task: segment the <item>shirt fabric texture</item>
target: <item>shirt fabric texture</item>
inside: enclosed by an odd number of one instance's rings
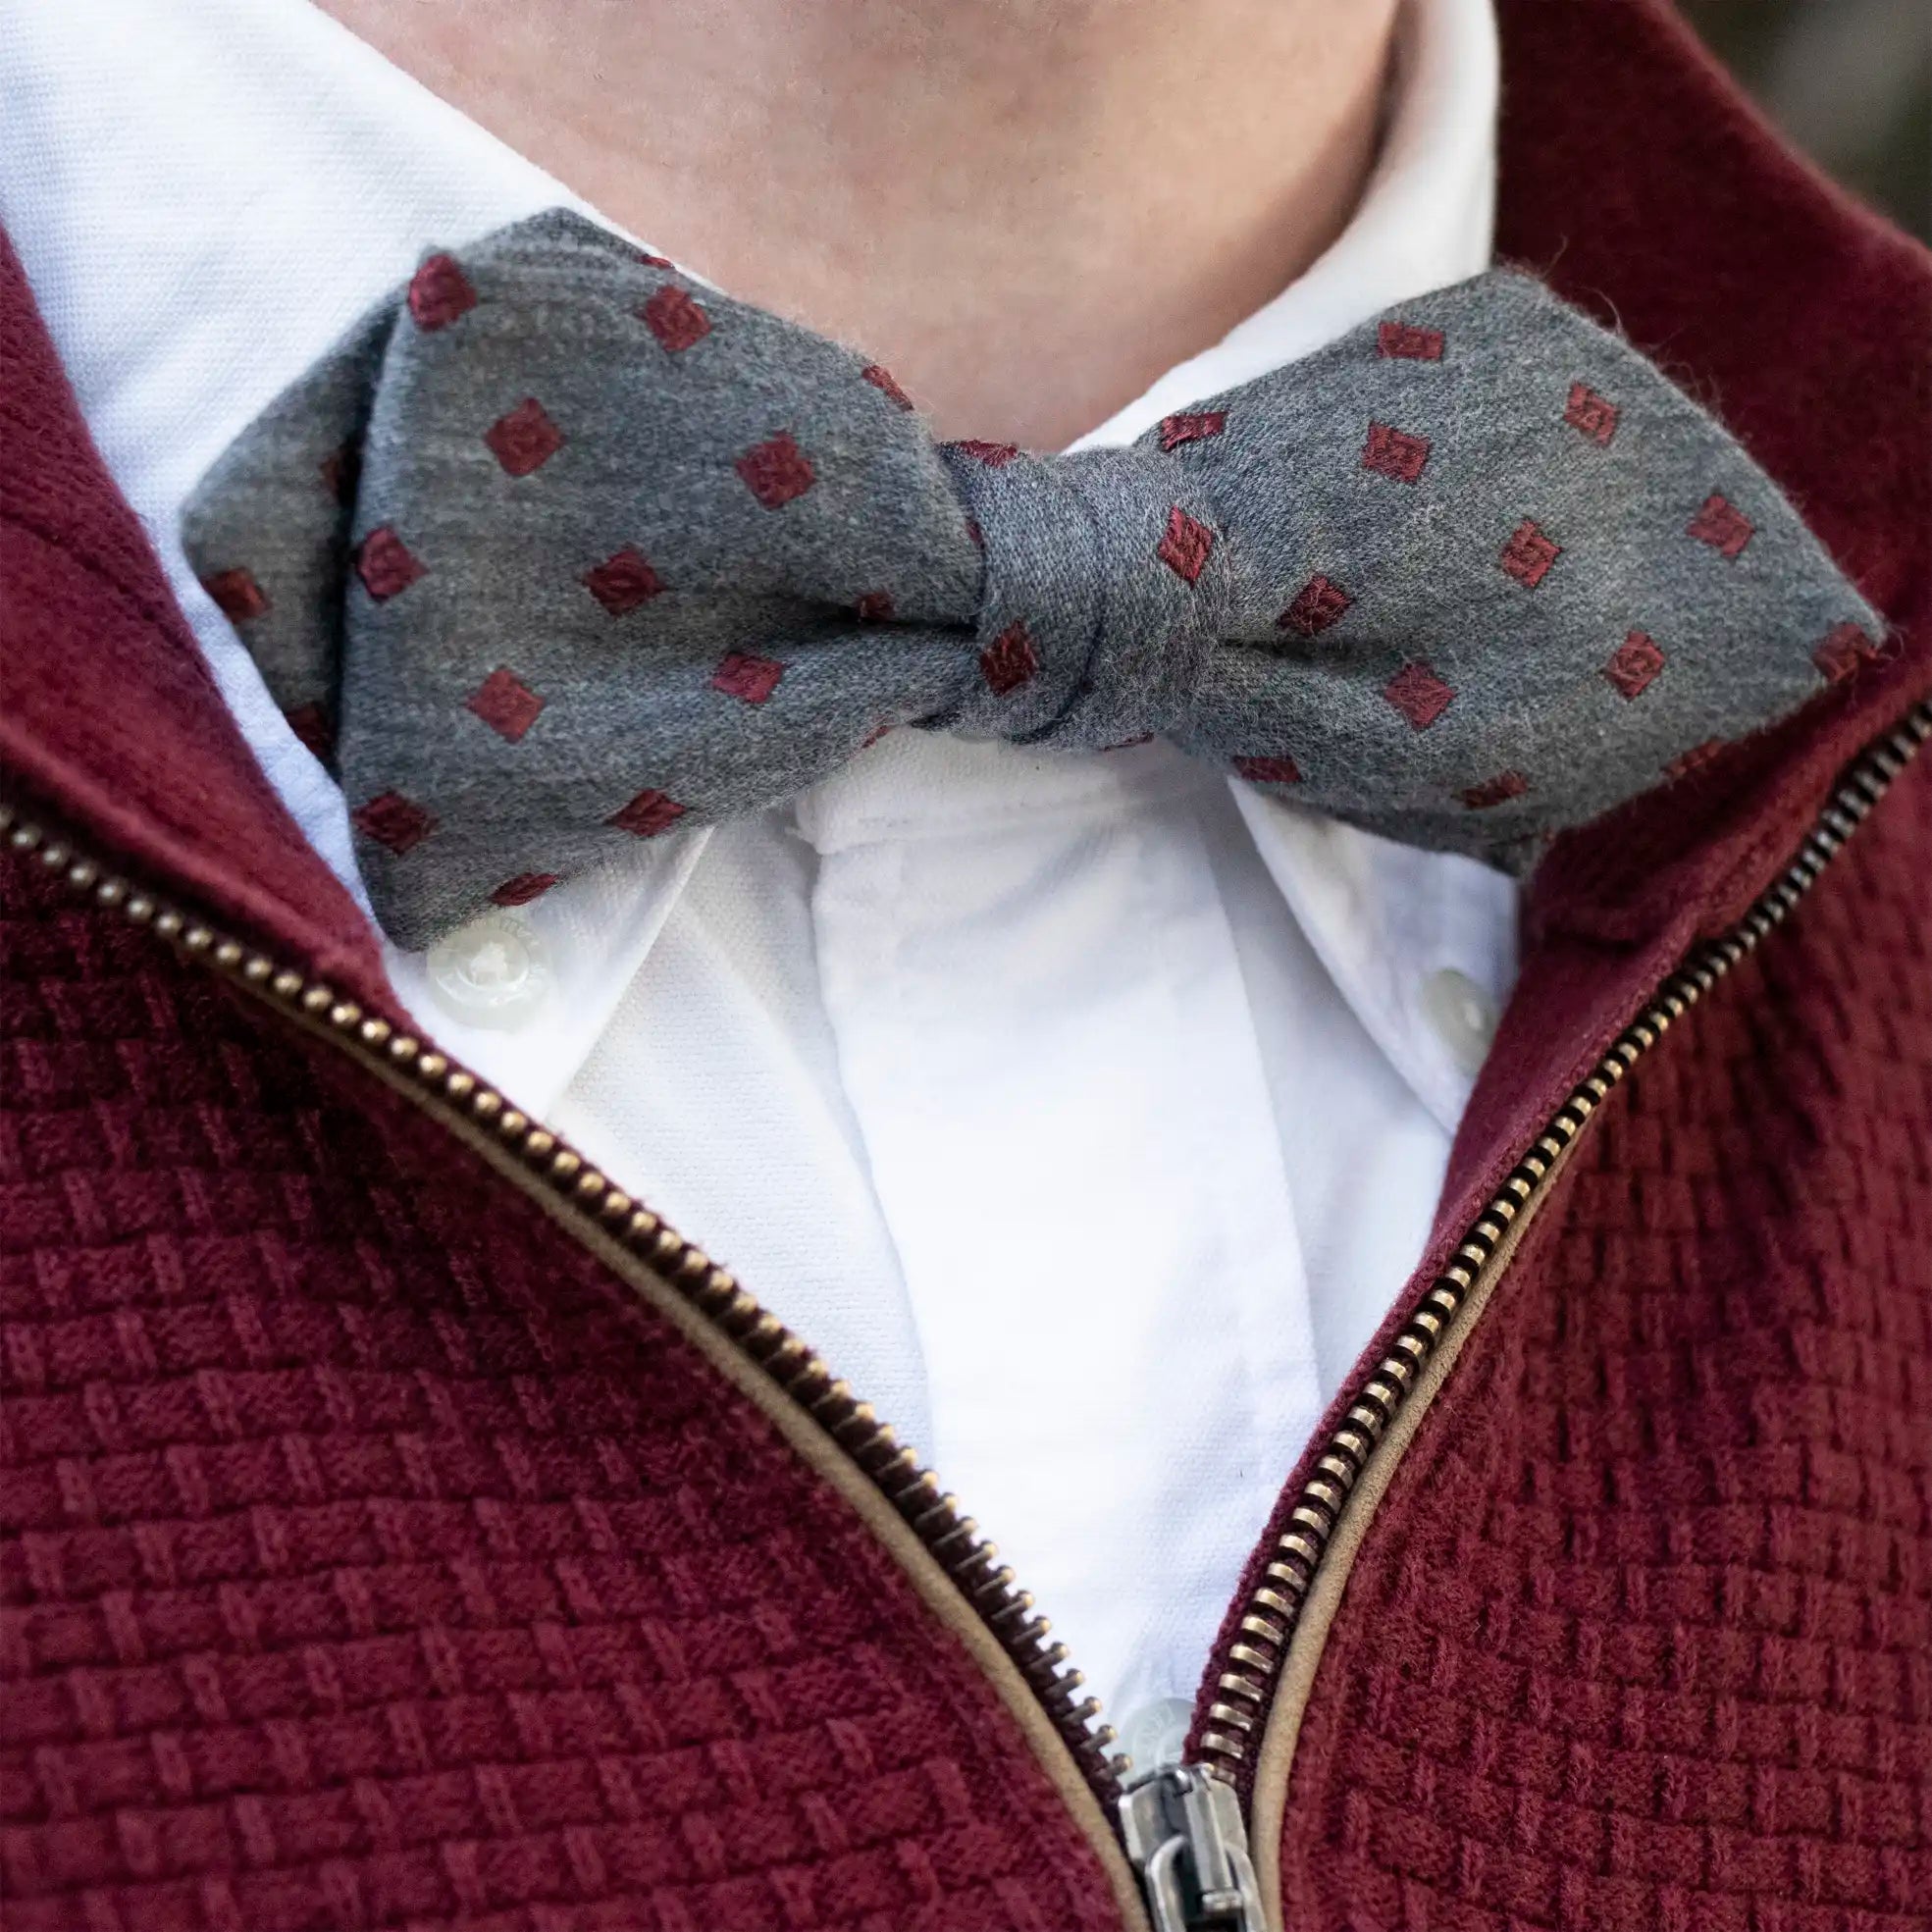
[[[720,1258],[902,1429],[999,1540],[1120,1716],[1185,1694],[1279,1479],[1420,1252],[1481,1047],[1431,1021],[1445,982],[1494,1008],[1513,977],[1513,888],[1493,871],[1299,813],[1154,745],[1084,758],[898,732],[790,809],[646,847],[513,914],[548,958],[550,990],[520,1027],[466,1024],[438,1000],[426,960],[387,949],[394,985],[429,1032]],[[340,793],[288,728],[179,548],[180,504],[229,441],[421,255],[575,198],[306,5],[87,3],[0,13],[0,203],[109,466],[145,522],[249,744],[315,846],[362,903]],[[1317,348],[1389,304],[1475,273],[1489,256],[1496,59],[1488,0],[1415,0],[1404,22],[1379,164],[1347,232],[1291,288],[1074,445],[1122,445],[1171,412]]]

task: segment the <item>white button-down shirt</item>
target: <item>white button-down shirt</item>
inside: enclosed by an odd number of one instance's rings
[[[898,731],[786,811],[655,843],[417,956],[387,952],[396,990],[430,1034],[725,1262],[912,1439],[993,1536],[1145,1752],[1165,1750],[1245,1556],[1301,1443],[1421,1252],[1453,1131],[1513,971],[1513,889],[1472,862],[1411,852],[1267,799],[1158,744],[1083,758]],[[0,0],[0,202],[108,464],[146,524],[242,731],[306,834],[360,899],[341,793],[292,736],[180,550],[179,506],[225,444],[432,244],[454,245],[574,196],[299,0]],[[1496,64],[1489,0],[1413,0],[1402,23],[1378,166],[1346,233],[1281,295],[1082,440],[1123,444],[1175,409],[1292,360],[1373,315],[1483,268],[1490,245]]]

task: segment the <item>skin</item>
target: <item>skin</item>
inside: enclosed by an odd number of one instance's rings
[[[634,233],[734,293],[862,348],[892,369],[944,437],[974,436],[1046,449],[1075,439],[1271,298],[1316,259],[1347,222],[1372,159],[1396,0],[320,0],[350,30]]]

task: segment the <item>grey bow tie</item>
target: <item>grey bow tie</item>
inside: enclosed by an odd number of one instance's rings
[[[1044,457],[986,443],[934,444],[890,375],[856,352],[712,290],[561,210],[508,228],[456,257],[439,253],[243,434],[201,485],[183,519],[188,555],[295,726],[343,782],[377,915],[397,943],[420,948],[491,904],[519,904],[628,845],[786,802],[896,724],[1083,752],[1159,736],[1284,799],[1406,842],[1524,868],[1547,841],[1779,716],[1876,653],[1879,624],[1772,484],[1719,426],[1636,352],[1520,274],[1496,272],[1415,301],[1310,357],[1167,419],[1128,448]]]

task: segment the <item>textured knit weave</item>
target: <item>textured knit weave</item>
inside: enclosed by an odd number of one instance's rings
[[[0,1881],[9,1932],[367,1932],[409,1925],[526,1932],[1050,1931],[1115,1922],[1097,1868],[1003,1710],[829,1491],[587,1257],[442,1135],[188,966],[26,863],[0,876]],[[1932,1300],[1932,992],[1925,941],[1932,768],[1921,763],[1874,812],[1807,902],[1612,1097],[1438,1398],[1364,1541],[1314,1684],[1279,1837],[1292,1932],[1903,1931],[1932,1923],[1927,1312]],[[1931,684],[1925,259],[1784,160],[1650,0],[1505,0],[1505,242],[1684,362],[1901,631],[1899,654],[1750,748],[1560,844],[1536,880],[1523,983],[1469,1111],[1435,1245],[1437,1256],[1562,1094],[1696,933],[1732,915],[1796,845],[1838,765]],[[377,1010],[389,1000],[370,933],[246,758],[130,513],[108,485],[0,249],[0,762],[101,845]]]
[[[345,1106],[306,1064],[315,1053],[142,934],[15,860],[0,879],[5,1126],[0,1132],[0,1578],[4,1724],[0,1724],[0,1887],[9,1932],[302,1932],[406,1924],[544,1932],[767,1932],[778,1927],[1053,1932],[1117,1922],[1091,1856],[988,1690],[866,1533],[755,1413],[545,1220],[402,1105],[365,1082]]]
[[[1920,759],[1791,921],[1623,1086],[1517,1257],[1396,1482],[1349,1585],[1350,1606],[1323,1660],[1340,1694],[1316,1702],[1297,1749],[1283,1908],[1295,1932],[1521,1926],[1706,1932],[1923,1932],[1932,1922],[1932,908],[1923,855],[1932,845],[1932,763]]]
[[[570,211],[550,211],[426,263],[244,432],[200,487],[183,519],[187,554],[259,661],[275,699],[342,778],[377,916],[402,946],[424,947],[491,902],[520,903],[631,843],[763,809],[799,795],[891,726],[915,723],[1078,754],[1156,735],[1284,797],[1412,844],[1527,867],[1554,831],[1589,820],[1855,673],[1876,656],[1883,626],[1772,483],[1720,425],[1643,357],[1525,275],[1498,271],[1416,299],[1308,357],[1169,417],[1130,447],[1041,457],[979,442],[935,445],[893,378],[850,349],[690,281]]]

